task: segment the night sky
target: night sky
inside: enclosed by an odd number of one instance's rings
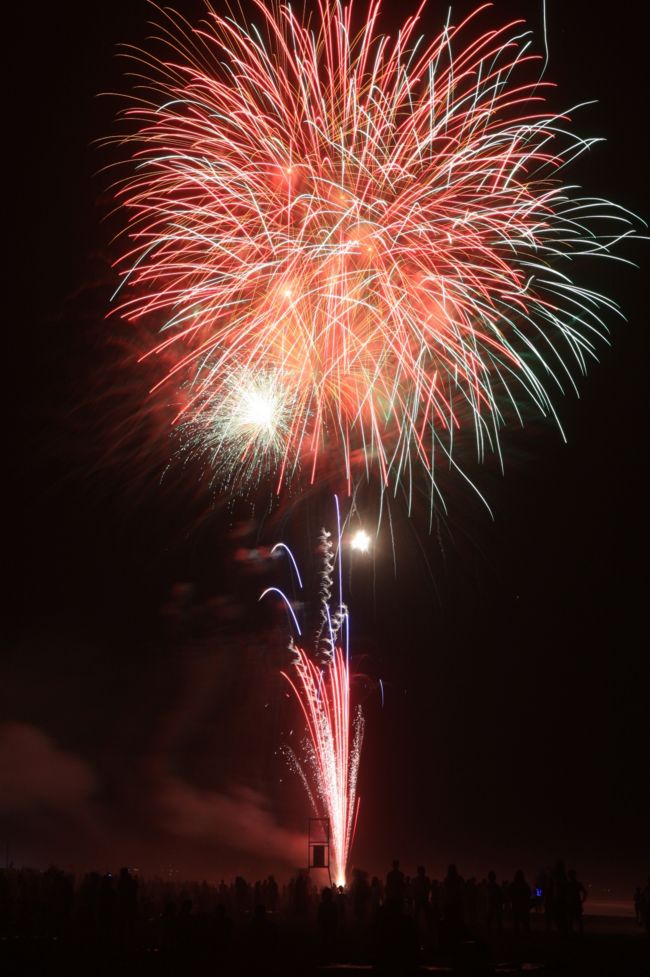
[[[9,540],[0,694],[0,841],[15,864],[132,867],[212,879],[238,871],[283,873],[305,862],[306,798],[277,748],[299,737],[300,722],[278,672],[286,657],[286,625],[272,605],[257,606],[263,587],[288,583],[287,567],[258,553],[281,537],[293,544],[309,580],[316,573],[315,532],[335,515],[327,486],[268,515],[263,501],[225,505],[195,467],[174,461],[164,419],[147,405],[148,372],[134,363],[142,336],[106,314],[114,285],[110,177],[98,171],[116,157],[93,143],[111,133],[119,101],[97,93],[129,90],[117,44],[144,42],[150,9],[137,0],[128,3],[24,5],[23,21],[7,34],[15,61],[5,82],[4,109],[16,110],[7,151],[12,174],[3,188],[18,221],[7,241],[12,261],[4,298],[10,395],[3,537]],[[429,528],[425,502],[416,504],[410,521],[399,499],[391,505],[395,558],[386,518],[372,557],[355,557],[346,573],[360,696],[368,720],[361,773],[362,808],[353,862],[376,872],[398,856],[409,871],[422,860],[437,877],[455,860],[463,874],[533,872],[561,856],[592,884],[626,893],[647,875],[648,786],[646,485],[647,289],[645,272],[605,263],[581,268],[582,280],[620,301],[629,322],[610,321],[613,337],[575,396],[558,401],[569,444],[550,426],[538,422],[504,433],[506,473],[467,460],[468,470],[492,505],[494,520],[461,481],[444,483],[450,518]],[[603,18],[592,2],[548,2],[550,78],[558,82],[555,109],[598,98],[574,116],[574,130],[607,139],[573,168],[572,180],[645,215],[646,34],[629,4],[609,6]],[[496,1],[494,22],[521,13],[538,30],[542,3]],[[432,1],[423,22],[429,33],[439,28],[446,6]],[[376,515],[365,491],[359,498],[359,517]],[[645,266],[645,244],[623,252]],[[200,3],[181,3],[190,20],[201,13]],[[454,5],[458,20],[469,4]]]

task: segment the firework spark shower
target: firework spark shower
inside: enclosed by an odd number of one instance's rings
[[[357,782],[365,722],[360,707],[354,711],[351,704],[349,640],[349,613],[342,599],[342,537],[339,523],[336,550],[328,530],[321,531],[320,548],[323,563],[320,591],[320,622],[314,644],[316,649],[310,654],[303,647],[303,638],[289,598],[277,588],[268,588],[261,596],[274,592],[280,595],[289,611],[298,636],[298,645],[292,636],[289,647],[292,657],[292,670],[282,673],[288,682],[300,707],[306,726],[305,758],[286,748],[287,757],[304,784],[315,815],[327,817],[330,829],[332,863],[335,885],[344,885],[349,854],[353,840],[359,808]],[[277,544],[274,550],[284,549],[289,556],[301,587],[302,583],[292,552],[283,544]],[[332,605],[335,572],[338,568],[338,600]]]
[[[499,435],[505,423],[533,411],[558,423],[555,402],[594,358],[616,304],[574,279],[583,256],[611,257],[614,246],[635,232],[633,216],[565,181],[566,165],[598,141],[571,135],[569,113],[555,111],[554,86],[542,76],[545,62],[520,19],[495,27],[487,4],[428,38],[431,11],[421,6],[393,36],[382,33],[380,5],[322,3],[307,15],[288,6],[257,3],[251,22],[209,11],[201,24],[190,28],[180,16],[162,10],[157,53],[135,53],[140,84],[123,116],[124,132],[118,137],[128,168],[116,184],[117,201],[127,218],[116,308],[127,320],[160,325],[160,339],[147,354],[163,368],[154,387],[177,406],[175,421],[186,452],[203,454],[221,485],[232,493],[265,480],[279,493],[291,482],[301,486],[327,474],[351,489],[358,479],[377,475],[382,486],[411,495],[414,484],[426,484],[432,506],[439,496],[437,473],[443,467],[461,468],[468,458],[456,451],[460,434],[468,431],[479,460],[491,451],[500,456]]]

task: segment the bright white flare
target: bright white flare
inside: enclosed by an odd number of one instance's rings
[[[369,550],[371,541],[370,537],[366,531],[360,528],[352,537],[351,544],[352,549],[366,554]]]
[[[183,451],[189,454],[208,452],[207,458],[216,475],[226,484],[234,475],[242,476],[244,484],[253,484],[277,468],[285,454],[293,410],[293,399],[276,371],[252,370],[244,364],[230,372],[223,384],[223,397],[210,400],[209,405],[201,402],[187,418],[183,426]]]
[[[245,390],[242,395],[239,413],[237,420],[242,425],[258,429],[260,433],[266,432],[272,434],[276,427],[277,401],[275,396],[268,390]]]

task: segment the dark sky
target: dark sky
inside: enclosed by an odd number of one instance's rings
[[[6,476],[13,501],[4,509],[9,572],[0,683],[0,839],[16,863],[133,866],[216,878],[221,872],[280,870],[302,863],[306,801],[276,749],[297,736],[300,722],[277,673],[285,659],[282,620],[256,603],[262,587],[287,580],[280,564],[240,560],[238,550],[290,539],[312,579],[314,531],[334,513],[326,492],[267,519],[214,497],[193,466],[166,468],[170,450],[163,421],[145,404],[147,377],[133,362],[139,339],[117,321],[104,319],[113,285],[109,180],[96,172],[108,159],[92,142],[112,132],[116,101],[96,95],[127,88],[116,53],[119,42],[141,43],[146,34],[147,4],[134,2],[24,6],[24,19],[8,37],[16,59],[5,86],[4,108],[17,109],[8,155],[13,174],[4,189],[18,226],[8,242],[13,263],[4,297],[10,390]],[[362,808],[354,861],[379,871],[397,854],[411,871],[420,858],[438,875],[451,859],[466,873],[533,871],[561,854],[592,882],[625,890],[648,873],[641,860],[649,821],[645,514],[647,302],[646,273],[613,266],[582,271],[623,305],[629,324],[612,321],[612,343],[574,397],[559,404],[569,444],[541,423],[505,433],[506,478],[490,466],[471,472],[494,509],[494,521],[461,484],[449,484],[450,518],[431,533],[419,507],[409,522],[399,504],[393,506],[396,567],[386,522],[372,560],[355,559],[348,585],[367,734],[361,774]],[[644,213],[646,37],[632,5],[622,4],[600,17],[594,3],[548,1],[550,76],[559,83],[556,108],[595,98],[599,103],[578,114],[577,129],[607,138],[573,173],[588,189]],[[542,3],[496,1],[495,20],[522,13],[538,28]],[[425,23],[434,30],[447,7],[432,1]],[[382,677],[387,695],[382,710],[375,680]],[[645,264],[644,245],[627,254]],[[181,5],[191,18],[201,5]]]

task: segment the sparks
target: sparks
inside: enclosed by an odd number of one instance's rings
[[[328,816],[330,825],[333,873],[336,885],[345,885],[347,864],[354,833],[355,816],[357,808],[357,782],[364,728],[364,720],[359,707],[353,716],[350,704],[350,672],[343,649],[337,647],[331,660],[320,668],[303,649],[293,646],[294,656],[292,673],[283,672],[300,706],[306,724],[308,739],[307,761],[315,784],[315,791],[310,791],[310,797],[315,814]],[[295,767],[303,766],[294,752],[290,757]],[[309,779],[303,769],[302,779],[308,786]]]
[[[180,404],[176,420],[187,452],[207,454],[219,479],[233,492],[265,478],[279,494],[285,486],[333,474],[352,492],[357,479],[377,473],[382,488],[403,488],[410,500],[415,481],[427,483],[432,504],[440,495],[437,475],[441,465],[460,470],[469,458],[458,450],[459,433],[469,432],[479,459],[499,449],[500,430],[513,417],[521,421],[529,409],[558,423],[555,396],[575,386],[574,373],[584,373],[607,329],[606,316],[619,312],[614,302],[570,278],[583,256],[612,257],[613,246],[634,233],[634,218],[624,210],[562,182],[565,166],[599,140],[570,135],[568,114],[554,114],[545,101],[553,84],[539,78],[544,58],[531,53],[531,38],[518,19],[482,33],[473,31],[489,3],[428,41],[416,34],[424,4],[392,38],[379,32],[380,2],[371,2],[362,17],[352,5],[322,1],[313,15],[256,0],[259,22],[254,26],[207,9],[207,20],[194,30],[172,12],[161,10],[165,51],[135,56],[150,80],[123,114],[127,131],[117,137],[130,169],[115,187],[130,241],[120,261],[119,313],[133,323],[145,318],[163,322],[162,338],[148,354],[168,364],[155,387]]]
[[[241,367],[230,374],[221,387],[221,396],[204,404],[189,417],[182,416],[183,452],[207,454],[212,467],[224,483],[243,480],[252,483],[275,469],[275,465],[282,459],[284,441],[291,416],[291,398],[275,373],[261,370],[253,374],[250,369]]]
[[[344,885],[351,846],[353,842],[359,803],[357,782],[365,724],[361,708],[353,709],[351,699],[351,678],[348,645],[349,615],[339,593],[339,601],[333,608],[330,604],[336,562],[341,567],[341,530],[338,522],[338,545],[335,554],[330,533],[323,529],[321,536],[323,567],[320,586],[321,622],[311,654],[291,639],[289,647],[292,655],[292,670],[282,672],[299,704],[305,723],[307,739],[304,757],[286,747],[285,752],[304,785],[315,814],[330,819],[331,859],[336,885]],[[273,587],[265,590],[260,599],[272,591],[281,595],[297,633],[301,634],[291,603],[283,592]],[[293,554],[284,544],[275,544],[289,555],[299,581],[299,575]]]

